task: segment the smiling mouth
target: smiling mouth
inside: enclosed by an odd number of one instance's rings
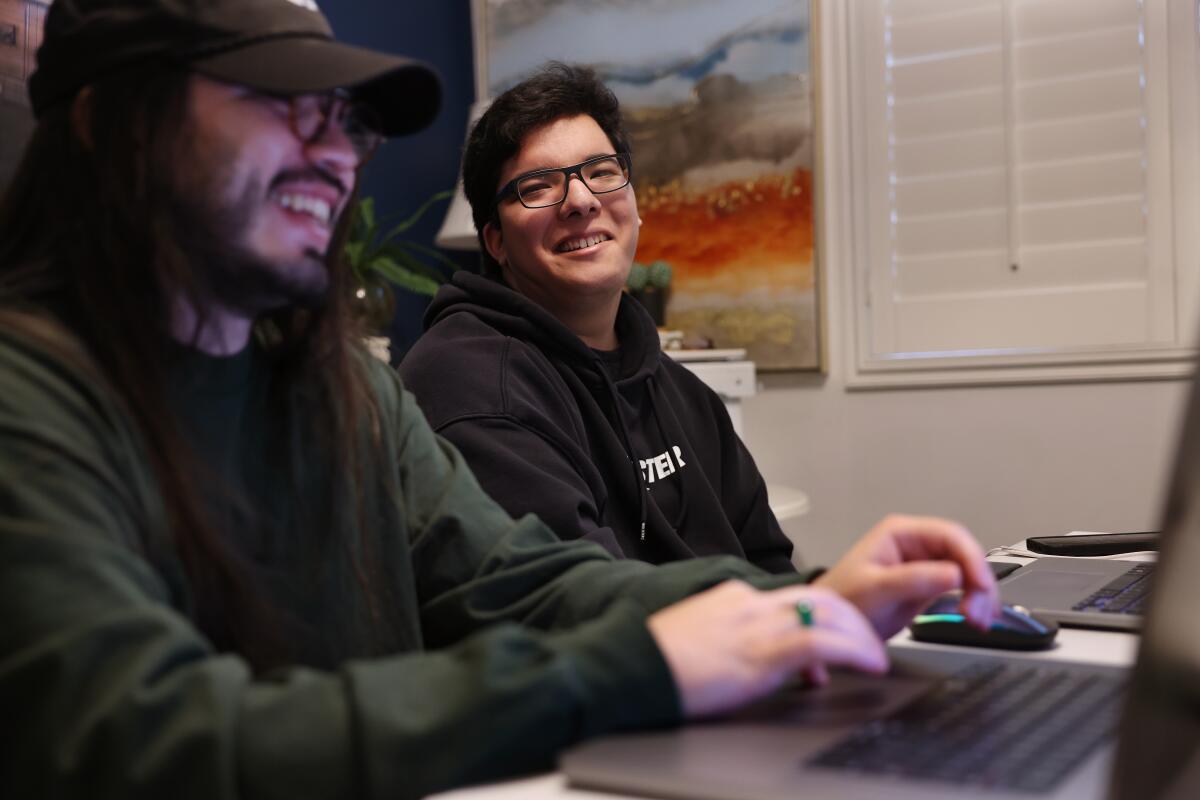
[[[332,216],[332,207],[328,201],[310,195],[292,192],[275,192],[271,194],[271,198],[276,204],[285,209],[296,213],[305,214],[309,216],[325,227],[329,227]]]
[[[564,253],[571,252],[591,247],[603,242],[611,240],[612,237],[605,234],[596,234],[596,235],[566,240],[558,246],[557,250]]]

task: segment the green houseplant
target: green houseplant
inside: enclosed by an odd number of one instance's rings
[[[648,311],[656,324],[661,328],[665,323],[665,305],[673,274],[671,265],[663,260],[657,260],[648,265],[634,262],[626,282],[629,291]]]
[[[390,221],[376,217],[373,197],[362,198],[355,206],[344,252],[352,276],[351,303],[355,315],[361,319],[368,332],[375,333],[388,328],[395,309],[394,285],[416,293],[432,297],[458,265],[433,247],[405,238],[405,234],[434,206],[449,199],[454,194],[450,189],[433,194],[412,214],[389,227]]]

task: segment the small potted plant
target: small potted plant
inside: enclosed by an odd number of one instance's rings
[[[356,206],[345,250],[345,257],[352,274],[352,306],[368,333],[377,334],[387,329],[391,322],[395,309],[394,284],[410,291],[432,297],[458,265],[436,249],[402,237],[434,205],[450,198],[454,192],[447,190],[432,195],[412,215],[385,230],[386,221],[376,219],[373,198],[362,198]]]
[[[672,267],[667,261],[657,260],[648,265],[634,262],[627,280],[627,286],[631,294],[647,309],[657,326],[662,327],[665,323],[665,307],[672,276]]]

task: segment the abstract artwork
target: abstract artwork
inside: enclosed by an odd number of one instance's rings
[[[620,99],[632,143],[635,188],[643,223],[636,260],[641,263],[668,262],[672,276],[666,326],[709,339],[719,348],[745,348],[760,369],[819,369],[821,348],[814,238],[814,139],[810,0],[478,0],[474,6],[480,88],[493,97],[522,79],[548,59],[590,64]]]

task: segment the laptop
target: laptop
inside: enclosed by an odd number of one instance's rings
[[[1041,557],[999,581],[1003,602],[1024,606],[1038,615],[1054,620],[1061,625],[1112,630],[1136,630],[1140,629],[1156,563],[1121,559]]]
[[[1104,798],[1115,800],[1178,800],[1200,797],[1200,580],[1200,487],[1200,394],[1194,381],[1163,525],[1158,568],[1132,677],[1125,669],[1041,659],[1021,659],[1008,652],[891,648],[893,671],[885,678],[840,673],[822,689],[791,688],[726,718],[663,732],[633,733],[596,739],[567,752],[560,765],[572,786],[631,795],[692,800],[779,800],[799,798],[870,798],[948,800],[977,794],[990,800]]]

